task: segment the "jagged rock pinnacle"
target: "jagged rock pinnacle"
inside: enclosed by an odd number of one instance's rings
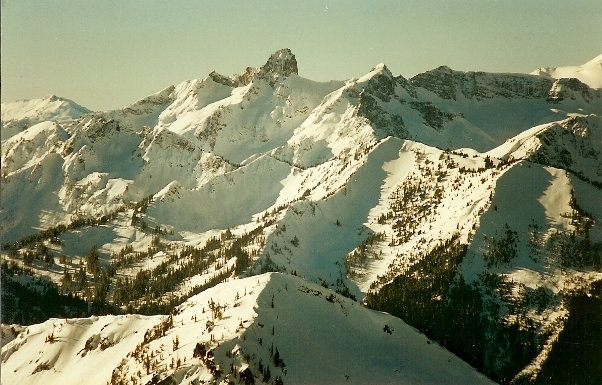
[[[262,79],[268,81],[272,86],[277,82],[293,74],[298,75],[298,71],[297,62],[294,54],[287,48],[279,50],[272,54],[264,65],[260,67],[247,67],[243,73],[235,75],[229,78],[212,71],[208,76],[216,82],[235,87],[248,84],[256,79]]]
[[[277,51],[271,55],[267,62],[260,68],[257,77],[265,79],[272,83],[282,78],[288,77],[292,74],[298,75],[298,68],[295,56],[290,49],[286,48]]]

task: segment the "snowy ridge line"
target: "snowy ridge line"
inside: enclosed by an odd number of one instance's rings
[[[586,84],[593,89],[600,89],[602,86],[602,53],[586,63],[580,66],[554,67],[547,67],[545,68],[541,67],[530,73],[534,75],[544,76],[556,79],[567,78],[575,78]]]

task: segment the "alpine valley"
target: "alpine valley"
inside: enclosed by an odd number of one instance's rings
[[[276,51],[264,65],[229,77],[217,73],[169,87],[119,110],[95,112],[58,96],[2,104],[0,229],[2,236],[2,383],[7,384],[450,384],[602,384],[602,55],[581,66],[539,69],[531,74],[463,72],[443,66],[407,79],[394,75],[381,63],[364,75],[344,81],[316,82],[299,76],[296,58],[289,49]]]

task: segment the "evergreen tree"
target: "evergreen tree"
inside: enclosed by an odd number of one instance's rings
[[[91,249],[86,256],[86,262],[88,270],[94,273],[95,272],[97,271],[99,267],[98,263],[99,259],[99,254],[97,244],[93,245]]]
[[[103,270],[97,269],[94,274],[94,302],[97,304],[104,304],[108,291],[109,281],[107,273]]]
[[[35,258],[34,254],[32,252],[28,251],[26,251],[23,256],[24,263],[26,266],[30,266],[32,265]]]
[[[63,277],[62,275],[61,284],[61,290],[63,294],[69,293],[71,291],[73,282],[72,283],[72,278],[66,266],[64,266]]]
[[[83,266],[80,266],[80,268],[77,275],[77,289],[81,291],[83,291],[86,287],[87,289],[87,279],[85,270]]]
[[[54,265],[55,262],[53,257],[51,255],[47,254],[44,257],[45,266],[46,270],[48,270],[50,266]]]
[[[278,348],[276,348],[274,352],[273,360],[275,364],[277,367],[282,366],[284,366],[284,363],[280,356],[280,354],[278,350]]]

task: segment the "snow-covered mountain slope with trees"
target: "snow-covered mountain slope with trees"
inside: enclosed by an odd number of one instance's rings
[[[452,354],[393,316],[366,309],[358,303],[317,285],[289,275],[268,273],[262,275],[220,284],[190,298],[167,315],[145,316],[130,315],[93,317],[78,319],[51,319],[42,324],[30,326],[2,350],[3,381],[14,383],[24,381],[30,384],[76,383],[98,384],[163,383],[289,383],[293,384],[338,383],[459,383],[484,384],[492,382]]]
[[[98,377],[118,383],[134,376],[139,383],[189,383],[195,379],[225,379],[234,364],[231,379],[245,384],[245,368],[259,382],[306,383],[310,382],[457,383],[441,361],[423,362],[425,355],[449,354],[404,343],[420,338],[401,321],[369,311],[365,307],[388,312],[413,327],[495,381],[505,383],[546,383],[566,372],[595,384],[599,367],[570,366],[572,358],[600,363],[599,344],[576,351],[564,349],[566,339],[596,339],[595,332],[582,333],[581,325],[600,330],[600,316],[581,320],[600,304],[602,237],[602,92],[576,79],[540,75],[461,72],[443,66],[408,79],[394,75],[381,63],[364,75],[344,81],[316,82],[299,77],[296,57],[286,48],[273,54],[264,65],[229,77],[215,73],[166,88],[117,111],[90,112],[70,102],[58,107],[44,100],[3,104],[0,222],[2,237],[2,323],[31,325],[24,335],[2,348],[3,367],[20,368],[10,379],[31,376],[31,381],[52,382],[68,369],[76,378],[92,355],[115,361]],[[171,333],[193,345],[179,356],[143,338],[159,323],[184,311],[203,319],[210,296],[222,296],[235,316],[214,323],[225,335],[188,335],[190,318],[174,323]],[[239,339],[257,327],[231,325],[233,318],[258,319],[263,315],[287,331],[277,341],[289,374],[252,340],[252,349]],[[237,308],[234,304],[259,280],[255,293],[274,293],[276,286],[312,288],[303,294],[289,289],[276,307],[258,297]],[[252,359],[221,349],[219,374],[206,355],[191,357],[196,342],[252,351]],[[306,309],[324,319],[362,337],[352,341],[332,329],[328,338],[312,338],[316,327]],[[377,342],[404,356],[401,369],[389,354],[383,361],[363,361],[365,347]],[[53,323],[78,342],[45,341],[52,333]],[[464,363],[448,357],[457,376],[474,376]],[[348,361],[338,358],[358,349],[351,362],[367,362],[342,373]],[[111,346],[98,350],[105,336],[122,348],[107,356]],[[383,329],[382,322],[406,334],[401,340]],[[317,309],[307,301],[307,295],[328,299]],[[44,361],[18,358],[44,350]],[[83,356],[76,345],[90,340],[90,353]],[[314,346],[315,351],[298,351],[299,346]],[[305,367],[321,368],[310,375]],[[423,364],[437,369],[422,371]]]

